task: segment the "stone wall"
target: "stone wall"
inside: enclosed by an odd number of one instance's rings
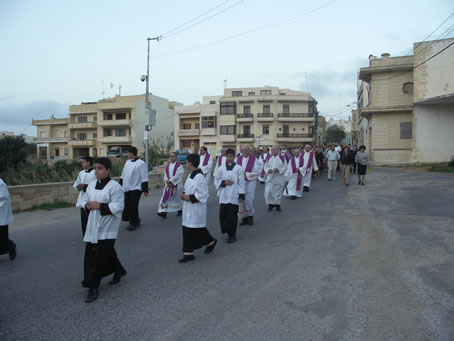
[[[74,190],[73,186],[74,182],[62,182],[58,183],[50,183],[30,185],[9,186],[8,188],[11,198],[11,203],[13,212],[20,212],[45,203],[52,203],[56,201],[63,201],[69,203],[76,203],[78,194],[78,191]],[[149,172],[149,185],[150,189],[163,186],[162,172],[156,171]]]

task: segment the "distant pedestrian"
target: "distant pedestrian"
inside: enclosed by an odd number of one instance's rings
[[[16,243],[9,239],[9,225],[14,221],[11,208],[11,202],[10,197],[7,186],[0,177],[0,255],[8,253],[10,260],[14,260],[16,257]]]
[[[88,219],[88,211],[86,211],[84,206],[86,193],[87,188],[90,182],[96,180],[95,173],[93,167],[93,158],[89,156],[83,156],[81,159],[81,163],[82,169],[79,173],[77,178],[73,186],[73,188],[80,192],[77,200],[76,207],[80,208],[81,223],[82,229],[82,234],[84,237],[85,233]]]
[[[357,165],[355,161],[356,155],[358,151],[357,149],[357,145],[355,144],[351,150],[351,152],[350,150],[352,160],[354,161],[352,165],[352,170],[353,174],[356,174]]]
[[[354,163],[354,159],[353,159],[348,147],[344,147],[344,152],[342,155],[340,159],[340,164],[343,177],[345,186],[346,185],[347,187],[349,184],[350,171],[353,163]]]
[[[336,170],[339,158],[339,154],[335,148],[334,144],[333,144],[327,153],[328,171],[328,181],[332,181],[331,180],[335,181],[336,179]]]
[[[358,184],[364,185],[365,183],[365,178],[368,167],[369,161],[368,155],[366,151],[366,147],[363,145],[359,147],[359,150],[356,155],[355,160],[357,162],[358,170]]]

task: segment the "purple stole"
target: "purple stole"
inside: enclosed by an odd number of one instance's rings
[[[222,164],[222,156],[221,154],[218,158],[218,166],[220,167]]]
[[[246,164],[245,171],[245,180],[247,181],[251,181],[246,178],[246,172],[251,172],[252,170],[256,159],[254,155],[252,154],[250,154],[247,165]],[[238,163],[241,167],[242,165],[243,159],[243,155],[239,155],[237,159],[237,165]]]
[[[311,171],[312,167],[313,156],[314,156],[313,152],[311,150],[309,157],[308,163],[307,166],[307,170],[306,174],[307,174]],[[304,154],[303,157],[304,159]]]
[[[301,173],[302,172],[298,171],[297,182],[297,184],[296,189],[299,191],[301,189],[302,177]],[[292,165],[292,173],[295,173],[296,171],[296,164],[295,157],[292,157],[291,161]],[[304,156],[300,155],[299,164],[298,168],[302,168],[304,164]]]
[[[262,179],[265,175],[264,166],[267,161],[268,161],[271,156],[271,152],[270,154],[269,152],[266,158],[267,159],[264,159],[263,154],[262,152],[261,157],[261,158],[264,162],[262,168],[261,175]]]
[[[173,184],[169,187],[166,186],[166,190],[165,190],[163,199],[162,200],[163,203],[167,202],[174,194],[177,190],[178,185],[173,185]],[[169,179],[170,178],[169,171],[170,165],[170,161],[166,166],[165,170],[167,178]],[[175,176],[177,169],[182,165],[178,162],[177,161],[174,167],[173,174],[172,176]]]
[[[205,155],[205,156],[202,166],[207,166],[210,156],[208,153],[208,151]]]

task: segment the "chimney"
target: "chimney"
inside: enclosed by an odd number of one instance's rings
[[[382,59],[385,59],[390,57],[390,54],[388,53],[382,53],[381,55]]]

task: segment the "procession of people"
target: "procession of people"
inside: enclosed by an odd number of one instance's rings
[[[268,211],[282,212],[282,197],[294,200],[303,197],[303,193],[310,191],[312,179],[320,175],[327,169],[328,181],[335,181],[337,168],[341,168],[344,184],[348,187],[350,174],[357,172],[359,185],[364,185],[366,172],[370,168],[365,146],[348,146],[341,144],[315,147],[310,144],[283,148],[277,145],[258,150],[246,144],[241,146],[239,153],[233,149],[222,148],[217,159],[212,158],[205,146],[200,147],[200,154],[189,154],[184,162],[179,162],[177,152],[172,152],[163,172],[164,188],[157,209],[157,215],[164,219],[173,211],[177,217],[182,216],[182,256],[178,263],[185,263],[195,260],[194,251],[203,247],[205,255],[212,253],[218,241],[211,235],[207,225],[209,186],[213,176],[219,204],[219,222],[221,233],[227,235],[226,242],[230,244],[236,242],[238,237],[238,225],[253,225],[256,212],[255,195],[257,183],[264,185],[264,197]],[[94,159],[89,156],[81,157],[81,170],[73,186],[79,193],[76,205],[80,210],[82,233],[85,244],[83,281],[82,286],[88,289],[85,301],[89,304],[97,299],[102,278],[112,274],[111,285],[117,284],[128,273],[120,262],[114,247],[122,220],[128,222],[127,230],[133,231],[140,227],[139,208],[140,196],[148,196],[148,168],[146,163],[137,156],[137,148],[131,146],[128,150],[128,157],[118,182],[110,178],[112,163],[106,156]],[[16,245],[9,237],[8,225],[13,222],[9,193],[5,184],[0,178],[0,254],[9,254],[11,261],[16,258]],[[188,175],[184,182],[185,167]]]

